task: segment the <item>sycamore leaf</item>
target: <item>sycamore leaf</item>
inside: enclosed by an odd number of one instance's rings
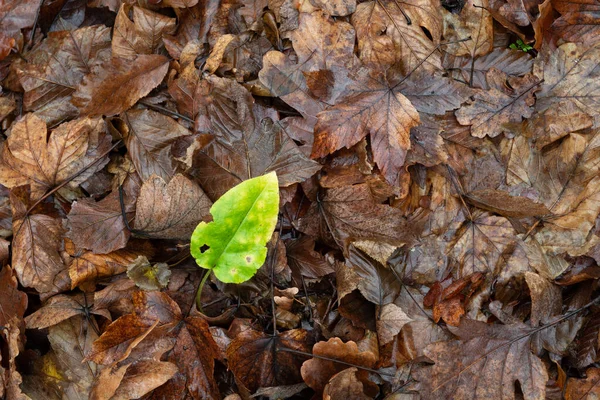
[[[216,277],[221,281],[227,283],[241,283],[251,278],[264,263],[267,253],[266,243],[270,238],[276,225],[279,206],[278,181],[275,172],[245,181],[231,189],[215,202],[209,211],[214,219],[211,223],[202,222],[197,226],[191,237],[190,252],[200,267],[214,271]]]
[[[595,118],[597,127],[600,114],[598,106],[600,99],[600,90],[597,70],[600,63],[600,48],[594,47],[588,48],[572,43],[565,43],[556,50],[545,54],[535,61],[540,71],[540,77],[544,80],[540,87],[540,91],[536,93],[537,103],[536,108],[541,111],[545,110],[551,107],[564,107],[564,103],[573,103],[575,110],[581,111]]]
[[[460,326],[453,331],[461,339],[452,341],[433,343],[426,348],[425,355],[435,362],[433,366],[416,371],[413,376],[422,383],[421,394],[427,398],[455,398],[462,393],[466,393],[475,398],[499,398],[512,399],[516,398],[515,385],[518,380],[525,400],[543,399],[548,378],[548,373],[544,364],[530,349],[532,329],[522,324],[508,325],[489,325],[483,322],[463,319]]]
[[[398,246],[415,241],[417,227],[412,227],[404,217],[401,211],[388,205],[376,203],[368,184],[360,184],[350,186],[345,186],[329,189],[323,199],[314,203],[306,216],[299,221],[299,229],[304,232],[306,228],[311,228],[310,224],[315,222],[310,219],[324,220],[323,223],[328,227],[337,243],[346,251],[352,241],[361,240],[372,240]]]
[[[13,229],[14,235],[12,243],[13,248],[12,259],[12,264],[21,285],[35,288],[40,292],[58,292],[66,289],[68,278],[66,274],[66,267],[60,253],[62,245],[62,237],[64,230],[60,219],[50,215],[34,213],[26,214],[31,202],[28,192],[20,187],[11,191],[11,204],[13,211]]]
[[[104,154],[110,147],[110,137],[103,131],[103,122],[98,119],[83,118],[63,124],[52,131],[48,138],[46,123],[33,114],[27,114],[24,118],[14,125],[11,136],[3,145],[0,157],[0,183],[10,188],[27,184],[31,185],[32,197],[36,199],[40,197],[47,191],[61,184],[70,178],[69,187],[75,187],[104,167],[108,161],[108,155]]]
[[[169,59],[161,55],[141,55],[133,60],[114,58],[92,68],[92,73],[86,76],[73,95],[72,103],[79,108],[81,114],[92,116],[113,116],[131,108],[139,99],[145,96],[153,89],[161,83],[168,70]]]
[[[177,174],[168,184],[159,176],[153,175],[143,183],[137,203],[135,222],[135,228],[150,237],[168,239],[188,239],[198,222],[207,215],[211,202],[198,185],[181,174]]]
[[[384,69],[399,64],[402,72],[406,75],[414,69],[421,67],[429,70],[440,68],[440,56],[434,52],[442,34],[442,20],[438,5],[428,0],[419,0],[412,2],[403,2],[401,6],[396,2],[388,0],[384,1],[370,1],[359,4],[352,16],[351,21],[356,30],[358,42],[358,51],[363,62],[368,63],[381,64],[375,68]],[[431,35],[431,39],[425,34],[421,27],[425,27]]]
[[[567,42],[584,43],[587,48],[592,47],[598,43],[598,34],[600,34],[600,19],[597,14],[598,8],[597,2],[591,1],[558,0],[552,2],[553,8],[561,14],[560,18],[556,19],[552,26],[563,40]]]
[[[77,116],[77,109],[69,102],[78,85],[89,72],[91,67],[102,62],[110,57],[110,28],[98,25],[77,29],[71,32],[62,30],[58,32],[51,32],[46,40],[48,42],[56,42],[56,44],[48,44],[49,50],[53,54],[42,62],[36,62],[37,58],[32,58],[31,62],[19,72],[20,82],[25,91],[23,102],[25,110],[34,112],[50,124],[63,121],[67,118]]]
[[[166,34],[171,34],[175,32],[176,24],[176,20],[150,10],[134,6],[133,9],[133,18],[134,22],[129,21],[128,14],[129,8],[123,3],[116,16],[112,41],[112,55],[118,57],[128,59],[134,59],[140,54],[154,54],[159,50],[162,44],[162,36]]]
[[[482,138],[486,136],[494,137],[502,133],[505,124],[512,122],[520,122],[523,117],[527,118],[531,117],[535,100],[533,95],[540,80],[531,74],[521,78],[507,78],[506,74],[491,68],[485,76],[491,89],[484,92],[479,92],[474,95],[474,100],[456,112],[459,123],[463,125],[471,125],[471,135]]]
[[[357,83],[349,89],[347,93],[338,100],[338,104],[318,114],[318,121],[315,127],[315,138],[312,155],[313,158],[323,157],[343,147],[350,148],[369,134],[375,161],[384,174],[389,183],[396,184],[410,146],[410,129],[420,123],[419,113],[407,97],[401,93],[396,83],[384,81],[379,77],[373,77],[363,71],[360,75]]]

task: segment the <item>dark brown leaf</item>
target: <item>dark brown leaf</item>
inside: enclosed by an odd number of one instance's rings
[[[285,351],[289,349],[309,353],[311,344],[308,332],[302,329],[289,330],[276,336],[269,336],[250,328],[239,333],[231,343],[227,350],[227,357],[230,367],[237,379],[241,381],[248,390],[255,392],[258,388],[293,384],[301,382],[300,365],[308,357]]]
[[[92,68],[92,73],[86,76],[73,95],[72,103],[80,109],[82,115],[97,116],[113,116],[129,109],[141,98],[145,96],[153,89],[161,83],[167,72],[169,63],[166,57],[159,55],[141,55],[130,61],[118,58],[113,58]]]
[[[209,210],[212,203],[197,184],[180,174],[176,174],[168,184],[159,176],[153,175],[143,183],[137,205],[135,223],[135,228],[151,238],[178,239],[188,240],[198,223],[209,214]]]

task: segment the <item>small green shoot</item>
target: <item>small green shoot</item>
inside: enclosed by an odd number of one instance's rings
[[[216,278],[225,283],[241,283],[250,279],[264,263],[267,253],[266,245],[271,237],[276,226],[279,207],[278,179],[275,172],[244,181],[228,191],[212,205],[210,212],[214,220],[208,223],[202,222],[195,229],[191,237],[190,251],[199,266],[208,270],[203,279],[198,290],[197,299],[198,310],[202,311],[200,297],[204,284],[213,271]]]
[[[524,43],[521,39],[517,39],[517,41],[516,42],[509,45],[509,48],[515,50],[520,50],[524,52],[529,52],[527,51],[533,50],[533,47],[528,44]]]

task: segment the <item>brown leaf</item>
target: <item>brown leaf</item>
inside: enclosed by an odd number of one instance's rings
[[[487,82],[486,77],[487,72],[493,68],[497,69],[505,73],[509,77],[519,77],[531,72],[533,64],[533,59],[528,53],[504,48],[496,48],[490,53],[474,59],[471,57],[455,57],[448,54],[443,60],[444,66],[451,72],[450,76],[455,79],[468,83],[472,88],[489,89],[490,87]]]
[[[404,328],[402,327],[413,320],[399,307],[395,303],[390,303],[382,306],[381,305],[378,313],[378,317],[376,322],[377,326],[377,332],[380,344],[384,345],[391,342],[398,333]]]
[[[482,322],[464,319],[461,324],[454,332],[461,340],[433,343],[426,348],[425,355],[435,362],[433,366],[416,371],[413,376],[422,383],[421,394],[429,398],[451,398],[463,393],[469,393],[473,396],[484,398],[515,398],[515,385],[518,380],[523,394],[526,399],[544,398],[546,383],[548,379],[548,373],[542,360],[532,353],[530,347],[532,330],[523,325],[488,325]]]
[[[27,67],[19,71],[20,82],[25,91],[23,102],[26,111],[33,111],[51,125],[62,122],[78,115],[77,110],[70,102],[71,98],[77,87],[94,66],[101,63],[110,57],[110,28],[102,25],[81,28],[70,32],[61,27],[61,32],[51,32],[46,40],[56,42],[48,51],[54,54],[50,57],[42,58],[43,62],[37,62],[36,58],[31,59]]]
[[[128,248],[117,250],[107,254],[97,254],[91,251],[82,251],[75,248],[72,243],[67,241],[65,247],[66,250],[72,258],[69,267],[69,275],[71,279],[71,288],[79,287],[93,290],[95,284],[98,280],[120,274],[127,270],[127,266],[137,258],[140,253],[149,253],[147,248],[134,249],[136,248],[128,249]]]
[[[166,34],[174,34],[176,26],[176,20],[150,10],[134,6],[133,9],[133,22],[129,21],[128,14],[130,10],[124,3],[117,14],[113,31],[112,46],[112,55],[118,57],[130,60],[134,60],[139,54],[155,54],[162,46],[162,36]]]
[[[228,117],[229,122],[235,117],[236,125],[241,129],[238,132],[216,127],[215,133],[219,133],[214,139],[194,152],[192,167],[189,172],[197,178],[202,186],[208,188],[210,197],[215,200],[236,184],[244,180],[276,170],[280,187],[287,187],[297,182],[301,182],[307,179],[322,167],[316,162],[307,158],[299,149],[292,139],[282,130],[277,118],[277,114],[263,107],[248,102],[243,108],[238,104],[242,111],[236,115]]]
[[[34,0],[27,0],[23,1],[19,0],[7,0],[0,5],[0,21],[2,21],[1,34],[8,39],[17,37],[20,33],[21,29],[30,27],[34,25],[37,19],[37,14],[40,4]],[[2,60],[5,56],[0,58]]]
[[[374,240],[398,246],[407,243],[412,243],[415,237],[416,229],[410,226],[408,222],[402,215],[401,211],[387,205],[375,203],[368,184],[360,184],[351,186],[345,186],[328,190],[324,198],[312,205],[314,212],[320,214],[331,231],[336,241],[345,250],[353,240]],[[299,222],[299,228],[302,232],[309,221],[302,218]]]
[[[344,343],[338,338],[333,338],[326,342],[319,342],[314,345],[313,350],[314,355],[326,357],[331,359],[338,360],[354,365],[370,368],[374,366],[378,358],[378,349],[364,348],[357,347],[357,343],[351,341]],[[342,364],[320,358],[313,357],[313,358],[304,362],[301,369],[302,377],[309,387],[310,387],[318,393],[322,393],[330,379],[339,372],[348,368],[347,364]],[[368,375],[366,371],[360,370],[357,374],[359,380],[364,384]]]
[[[310,341],[307,331],[300,329],[290,330],[275,336],[266,335],[252,329],[247,329],[237,334],[227,350],[227,357],[229,366],[237,379],[241,381],[248,390],[255,392],[258,388],[294,384],[302,381],[299,368],[301,364],[307,357],[284,351],[290,349],[295,351],[310,352]],[[269,373],[268,371],[279,371],[275,374]]]
[[[32,114],[27,114],[24,118],[14,125],[11,136],[3,145],[0,160],[0,182],[10,188],[27,184],[31,185],[32,197],[36,200],[49,190],[72,178],[67,185],[74,188],[87,179],[109,162],[106,154],[110,147],[110,137],[103,131],[103,122],[98,119],[85,118],[65,123],[54,129],[48,138],[45,122]]]
[[[3,289],[0,293],[0,326],[8,326],[9,324],[16,326],[22,318],[27,307],[28,300],[26,294],[18,290],[17,285],[17,280],[13,273],[13,269],[7,265],[0,270],[0,285]]]
[[[156,388],[162,385],[175,375],[178,369],[174,363],[151,360],[140,360],[129,365],[126,370],[119,385],[114,394],[110,399],[119,400],[136,399],[142,397]]]
[[[471,135],[482,138],[486,136],[494,137],[502,133],[505,125],[512,122],[520,122],[522,118],[527,118],[531,117],[535,100],[533,94],[537,91],[540,80],[530,73],[522,78],[507,78],[506,74],[494,68],[487,72],[486,79],[491,88],[485,92],[479,92],[474,95],[474,100],[456,112],[457,120],[463,125],[471,125]]]
[[[323,256],[314,250],[315,241],[308,236],[302,236],[300,239],[291,240],[286,242],[286,251],[288,263],[292,271],[293,276],[298,282],[302,281],[301,276],[310,279],[319,279],[326,275],[334,272],[333,266],[326,262]]]
[[[349,88],[345,95],[341,97],[336,105],[320,113],[315,128],[315,140],[313,146],[312,158],[323,157],[343,147],[351,148],[369,133],[375,161],[385,176],[388,182],[394,185],[397,184],[398,176],[405,161],[406,154],[410,147],[410,129],[420,123],[419,113],[411,103],[399,90],[395,82],[387,82],[378,77],[373,77],[363,71],[356,84]]]
[[[153,322],[145,320],[134,314],[128,314],[112,322],[95,343],[94,341],[91,351],[86,355],[86,359],[102,365],[110,365],[126,359],[134,348],[156,327],[159,322],[158,320]]]
[[[463,196],[470,203],[482,209],[507,217],[520,218],[532,216],[541,216],[551,214],[545,205],[533,201],[528,198],[519,196],[512,196],[503,190],[486,189],[471,191]]]
[[[160,113],[148,110],[131,110],[121,115],[127,127],[124,136],[125,143],[128,149],[128,153],[135,166],[137,172],[144,181],[154,174],[168,182],[175,174],[177,165],[171,152],[172,145],[179,138],[191,133],[171,118]]]
[[[459,269],[454,273],[459,277],[463,277],[477,272],[499,274],[507,260],[505,252],[514,246],[516,233],[508,220],[504,218],[481,213],[463,224],[451,244],[452,248],[448,254],[458,263]]]
[[[151,265],[145,256],[138,256],[134,261],[127,266],[127,276],[134,281],[138,287],[144,290],[159,290],[167,286],[171,272],[166,263],[158,263],[154,265]]]
[[[21,284],[26,287],[34,287],[40,292],[57,292],[68,289],[63,286],[68,285],[68,276],[66,276],[66,267],[60,253],[62,245],[62,238],[64,231],[60,219],[44,214],[26,214],[29,204],[29,193],[18,188],[11,191],[11,202],[14,217],[13,224],[14,235],[12,244],[13,248],[12,265]]]
[[[92,250],[96,254],[107,254],[125,247],[130,237],[130,232],[126,228],[122,216],[118,193],[114,192],[97,203],[90,199],[83,199],[72,203],[71,210],[68,215],[69,229],[66,236],[72,240],[76,247]]]
[[[447,10],[442,10],[443,20],[443,35],[445,40],[450,43],[443,48],[446,52],[455,56],[466,56],[472,58],[486,55],[492,50],[493,44],[493,19],[489,12],[486,8],[487,2],[475,0],[470,0],[465,2],[460,13],[454,13]],[[472,38],[464,42],[463,38]]]
[[[442,33],[442,20],[439,7],[432,2],[425,0],[420,0],[412,3],[403,3],[400,8],[394,1],[371,1],[359,4],[351,19],[357,33],[358,45],[358,51],[363,62],[378,64],[383,71],[387,67],[399,65],[403,74],[407,75],[422,64],[428,70],[440,68],[440,56],[434,52]],[[432,40],[422,31],[421,26],[426,28]]]
[[[531,309],[531,325],[535,327],[543,323],[550,322],[552,317],[560,315],[563,302],[560,288],[551,282],[537,274],[530,272],[525,272],[525,279],[529,288],[532,302]]]
[[[399,281],[391,270],[383,266],[379,263],[370,259],[360,251],[351,246],[349,250],[349,254],[346,263],[346,268],[351,268],[355,274],[360,277],[357,287],[366,299],[380,307],[393,302],[400,291],[401,285]]]
[[[598,100],[598,83],[594,71],[600,62],[599,54],[600,48],[594,47],[587,48],[573,43],[565,43],[556,50],[544,54],[536,60],[536,66],[541,71],[540,76],[544,81],[540,86],[540,90],[536,95],[537,100],[536,109],[542,111],[552,107],[556,108],[565,106],[565,103],[573,103],[575,110],[579,110],[597,119],[599,114],[597,106]]]
[[[83,294],[78,294],[73,296],[63,295],[58,295],[54,296],[47,301],[42,308],[26,317],[25,321],[29,329],[43,329],[60,323],[76,315],[86,315],[86,306],[94,304],[90,295],[86,295],[87,301]]]
[[[93,328],[85,318],[71,318],[49,328],[48,339],[62,369],[61,373],[68,377],[70,384],[64,391],[72,396],[77,396],[87,399],[94,379],[101,369],[101,367],[90,361],[84,361],[85,356],[92,346],[92,344],[98,337]],[[95,323],[92,318],[91,323]]]
[[[597,10],[595,2],[577,2],[570,0],[560,0],[552,2],[553,7],[561,14],[560,18],[556,19],[551,27],[557,32],[559,37],[563,38],[567,42],[572,42],[583,43],[589,48],[598,43],[598,34],[600,31],[600,20],[596,13]]]
[[[294,63],[290,58],[283,53],[278,51],[269,51],[264,56],[262,61],[263,67],[259,74],[260,81],[270,92],[274,96],[278,96],[285,102],[299,111],[304,118],[314,120],[319,112],[325,109],[326,105],[318,99],[312,95],[307,85],[306,79],[302,71],[302,65]]]
[[[153,89],[161,83],[167,72],[169,64],[167,58],[161,55],[140,55],[134,60],[126,60],[118,58],[114,58],[92,68],[92,73],[86,76],[73,95],[72,103],[77,106],[83,115],[96,116],[113,116],[129,109],[141,98],[145,96]]]
[[[363,384],[356,376],[358,369],[354,367],[343,370],[332,377],[324,388],[323,397],[324,400],[342,400],[346,399],[367,400],[372,398],[363,392]]]
[[[600,396],[600,387],[599,383],[600,379],[600,369],[596,368],[590,368],[586,370],[586,379],[568,378],[565,395],[565,400],[586,399],[592,399]]]
[[[202,218],[208,215],[212,203],[198,185],[181,174],[176,174],[168,184],[161,178],[155,175],[151,176],[142,186],[136,209],[135,228],[150,237],[156,238],[189,240],[191,234]]]

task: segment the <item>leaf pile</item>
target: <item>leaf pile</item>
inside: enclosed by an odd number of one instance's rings
[[[252,398],[397,399],[591,399],[600,397],[600,308],[598,304],[600,271],[600,24],[597,1],[550,0],[531,2],[496,0],[3,0],[0,11],[0,399],[248,399]],[[239,236],[222,229],[222,214],[211,216],[211,206],[231,188],[251,178],[276,175],[279,187],[277,227],[271,238]],[[190,249],[210,267],[221,236],[241,241],[270,243],[252,262],[252,280],[212,279],[192,260]],[[198,224],[212,234],[210,243],[189,243]],[[204,276],[210,278],[197,300],[197,290]],[[223,204],[240,205],[232,195]]]

